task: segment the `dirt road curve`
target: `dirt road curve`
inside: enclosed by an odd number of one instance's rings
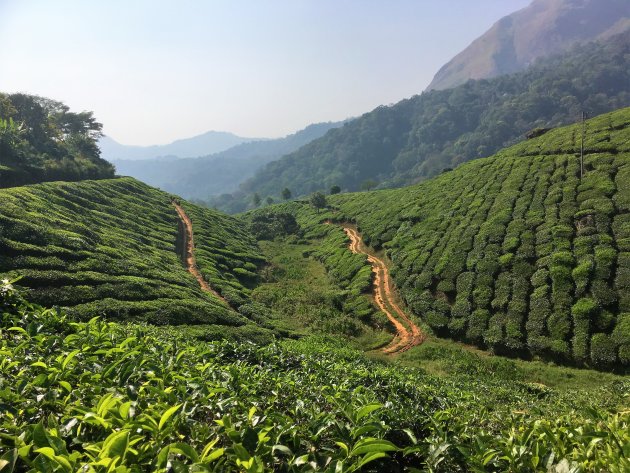
[[[209,286],[207,282],[203,278],[197,267],[194,251],[193,231],[192,222],[182,207],[177,202],[173,201],[172,203],[176,210],[185,230],[186,262],[187,270],[198,280],[201,289],[212,294],[228,305],[227,301],[222,296]]]
[[[405,312],[400,307],[396,302],[393,294],[394,288],[392,284],[388,269],[382,260],[369,252],[363,243],[360,235],[355,229],[347,225],[342,225],[351,242],[349,248],[353,253],[366,254],[375,274],[374,287],[374,298],[377,305],[386,315],[396,329],[397,335],[382,351],[388,354],[396,354],[407,350],[423,342],[426,337]]]

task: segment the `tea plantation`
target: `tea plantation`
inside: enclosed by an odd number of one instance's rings
[[[494,156],[469,163],[422,184],[402,189],[331,196],[328,204],[336,209],[314,217],[355,221],[369,244],[384,248],[394,264],[390,271],[409,309],[423,320],[437,335],[462,340],[509,356],[539,357],[565,363],[626,370],[630,367],[630,109],[624,109],[586,121],[584,175],[580,176],[581,125],[557,129],[503,151]]]
[[[251,317],[258,316],[248,306],[248,285],[255,281],[257,266],[263,263],[253,239],[241,229],[236,219],[182,202],[193,223],[197,263],[205,279],[228,301],[229,305],[210,294],[200,290],[198,282],[187,271],[180,256],[182,243],[178,228],[178,216],[172,204],[172,196],[129,178],[71,183],[55,182],[0,190],[0,273],[13,277],[22,276],[20,284],[31,289],[29,299],[45,305],[66,307],[74,317],[86,320],[97,315],[123,321],[145,321],[155,324],[205,324],[234,327],[237,332],[262,331],[251,324]],[[214,330],[218,335],[226,330]]]
[[[622,407],[627,402],[628,382],[616,381],[588,392],[562,392],[540,385],[504,379],[501,375],[436,378],[416,369],[407,369],[371,361],[360,353],[320,339],[261,346],[247,343],[216,342],[204,343],[183,335],[175,328],[113,323],[96,318],[86,322],[72,322],[64,313],[30,305],[6,282],[0,284],[0,471],[105,472],[175,471],[179,472],[240,471],[333,472],[376,471],[491,472],[603,471],[621,473],[630,469],[630,413]]]

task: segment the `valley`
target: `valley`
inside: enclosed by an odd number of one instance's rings
[[[67,9],[41,2],[0,2],[0,16],[6,23],[0,57],[11,69],[0,97],[0,473],[211,473],[425,473],[630,473],[630,10],[626,0],[518,0],[519,12],[511,2],[459,2],[456,16],[441,2],[245,2],[192,2],[186,5],[60,1]],[[125,146],[104,135],[108,129],[133,142],[170,144]],[[470,44],[435,73],[428,66]],[[34,93],[55,90],[68,104]]]
[[[580,174],[578,125],[556,129],[420,184],[404,188],[292,200],[232,217],[190,203],[129,178],[42,183],[1,189],[1,301],[2,401],[9,407],[2,423],[0,466],[19,464],[54,471],[71,471],[76,465],[142,465],[146,469],[165,469],[168,463],[211,471],[291,467],[295,471],[380,471],[394,464],[407,470],[418,465],[440,471],[538,471],[542,457],[557,465],[584,465],[584,471],[624,471],[628,465],[628,297],[629,108],[586,121],[584,175]],[[41,421],[44,412],[64,429]]]

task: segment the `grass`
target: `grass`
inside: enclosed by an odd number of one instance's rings
[[[369,350],[381,345],[391,339],[391,334],[365,323],[356,317],[355,313],[344,310],[348,291],[336,284],[327,273],[323,263],[309,255],[323,244],[319,240],[304,244],[289,243],[285,241],[260,241],[260,248],[270,263],[262,272],[264,281],[252,292],[252,299],[270,308],[279,320],[275,325],[285,327],[300,336],[315,334],[344,334],[356,346]],[[362,294],[360,297],[369,303],[369,294]]]

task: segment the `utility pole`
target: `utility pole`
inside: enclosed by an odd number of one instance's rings
[[[582,124],[581,131],[581,142],[580,165],[580,180],[584,179],[583,178],[584,170],[584,150],[585,130],[585,126],[586,112],[582,110],[581,119]]]

